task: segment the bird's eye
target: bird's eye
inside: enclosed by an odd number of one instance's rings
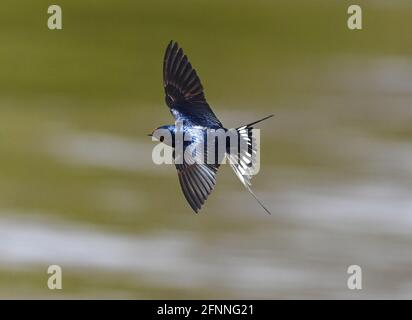
[[[160,140],[159,138],[160,142],[162,142],[164,141],[164,136],[160,136]]]

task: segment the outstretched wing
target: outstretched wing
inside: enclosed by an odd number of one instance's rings
[[[195,162],[193,158],[187,159],[185,158],[174,150],[174,159],[181,188],[186,199],[193,210],[197,213],[201,208],[214,188],[216,183],[216,174],[220,163],[214,164],[210,164],[205,161],[201,163]],[[206,155],[204,159],[208,159]],[[207,154],[206,149],[204,154]],[[186,152],[186,158],[188,155]]]
[[[197,213],[201,208],[204,203],[210,194],[213,190],[216,183],[216,178],[217,168],[211,165],[207,164],[176,164],[180,185],[186,199],[193,210]]]
[[[166,103],[169,107],[171,112],[176,119],[184,121],[194,125],[198,125],[208,127],[221,127],[222,125],[206,101],[204,94],[202,85],[198,76],[195,70],[190,63],[183,51],[176,42],[171,41],[166,50],[164,58],[163,75]]]

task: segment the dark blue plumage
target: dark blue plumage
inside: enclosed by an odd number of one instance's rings
[[[191,140],[184,143],[184,148],[190,145],[198,143],[204,143],[207,135],[205,130],[212,129],[225,129],[206,101],[201,82],[196,72],[181,49],[176,42],[171,41],[166,49],[163,67],[163,78],[165,94],[165,100],[173,116],[180,125],[166,125],[155,129],[166,129],[172,134],[172,141],[163,141],[161,136],[160,140],[175,149],[175,137],[179,129],[185,134],[190,134]],[[196,212],[200,209],[216,184],[216,174],[222,159],[216,159],[215,163],[189,163],[184,159],[180,162],[175,160],[175,164],[178,174],[180,184],[185,197],[192,209]],[[239,134],[239,139],[244,139],[251,149],[246,151],[241,156],[242,161],[234,162],[231,165],[236,174],[244,185],[266,211],[271,214],[256,197],[250,188],[252,160],[257,151],[252,148],[252,125],[271,117],[270,116],[253,123],[236,129]],[[231,146],[227,145],[226,156],[230,158]]]

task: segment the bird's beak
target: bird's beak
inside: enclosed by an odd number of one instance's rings
[[[147,136],[152,137],[152,134],[147,134]]]

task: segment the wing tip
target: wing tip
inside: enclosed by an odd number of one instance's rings
[[[180,48],[178,42],[173,40],[170,40],[166,48],[166,53],[170,51],[171,50],[178,50]]]

